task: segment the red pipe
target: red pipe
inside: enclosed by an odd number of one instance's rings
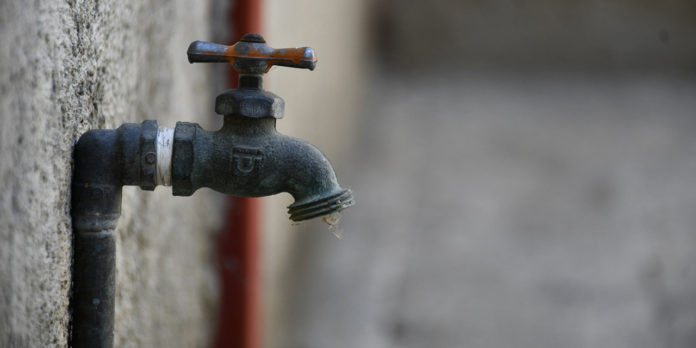
[[[260,339],[260,273],[259,269],[260,251],[260,199],[231,197],[227,201],[226,219],[224,228],[218,239],[218,264],[221,287],[219,314],[215,343],[216,348],[259,348],[261,344]],[[232,36],[231,42],[237,42],[245,33],[261,33],[261,0],[231,0],[231,9],[228,17]],[[228,85],[233,88],[237,87],[238,74],[230,67],[228,71]]]

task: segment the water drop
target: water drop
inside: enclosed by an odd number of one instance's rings
[[[337,212],[322,216],[322,221],[329,226],[329,230],[337,239],[342,240],[343,238],[343,231],[339,224],[341,219],[341,214]]]

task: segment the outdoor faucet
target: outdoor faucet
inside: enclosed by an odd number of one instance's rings
[[[312,49],[307,47],[282,49],[271,49],[259,34],[248,34],[232,47],[199,41],[191,43],[188,50],[188,62],[230,62],[239,74],[239,88],[224,92],[216,98],[215,112],[224,116],[224,123],[221,129],[215,132],[206,132],[196,124],[179,122],[173,134],[173,151],[171,176],[174,195],[189,195],[201,187],[208,187],[217,191],[237,196],[252,197],[267,196],[288,191],[296,201],[289,207],[290,219],[300,221],[337,212],[353,204],[351,191],[340,187],[331,164],[318,149],[304,141],[280,134],[276,130],[276,120],[283,117],[284,101],[276,95],[263,89],[263,75],[275,65],[313,70],[318,62]]]
[[[288,191],[296,201],[288,207],[291,221],[301,221],[341,211],[354,203],[351,191],[339,186],[332,166],[319,150],[303,141],[276,132],[276,120],[283,117],[284,101],[276,95],[263,89],[263,75],[275,65],[313,70],[318,62],[314,51],[309,47],[278,49],[270,48],[259,34],[248,34],[232,46],[197,41],[192,43],[187,51],[189,62],[229,62],[239,74],[239,88],[226,91],[216,97],[215,112],[224,116],[223,128],[213,132],[205,131],[196,123],[178,122],[174,129],[158,126],[156,121],[149,120],[139,124],[125,124],[115,130],[91,130],[82,135],[75,147],[71,213],[73,220],[74,242],[74,256],[72,345],[78,347],[113,346],[115,247],[114,233],[120,214],[122,185],[137,185],[146,190],[154,190],[156,185],[172,186],[173,196],[191,196],[198,188],[207,187],[226,194],[243,197],[261,197]]]

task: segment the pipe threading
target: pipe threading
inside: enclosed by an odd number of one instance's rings
[[[173,149],[174,128],[159,127],[157,132],[156,149],[157,156],[156,177],[156,185],[171,186],[171,164]]]
[[[352,193],[350,189],[344,189],[344,190],[336,194],[299,205],[292,204],[288,208],[288,212],[291,216],[290,219],[294,221],[300,221],[309,219],[330,214],[335,212],[339,212],[354,204]]]

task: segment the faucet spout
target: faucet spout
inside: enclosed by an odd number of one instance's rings
[[[223,128],[216,132],[206,132],[196,124],[178,123],[174,133],[171,175],[174,195],[190,195],[199,187],[208,187],[221,192],[244,197],[256,197],[288,192],[296,199],[289,207],[290,219],[298,221],[338,212],[353,204],[352,191],[339,187],[333,167],[323,154],[313,146],[300,140],[280,134],[275,130],[275,120],[283,117],[284,101],[278,96],[263,89],[263,76],[273,65],[314,70],[318,60],[313,49],[308,47],[275,49],[268,46],[262,36],[257,34],[247,34],[237,43],[231,46],[199,41],[193,42],[187,52],[190,63],[230,63],[239,76],[239,88],[224,92],[216,98],[215,112],[225,117]]]
[[[262,197],[287,191],[296,200],[289,208],[290,220],[300,221],[340,211],[352,205],[353,201],[351,190],[340,187],[331,164],[317,148],[299,139],[281,134],[275,128],[276,118],[252,118],[235,115],[226,115],[223,127],[219,131],[211,132],[205,131],[198,124],[181,122],[177,123],[174,133],[171,168],[173,195],[188,196],[203,186],[223,193],[244,197]]]
[[[290,150],[286,159],[287,166],[285,169],[288,174],[285,184],[287,192],[291,194],[296,201],[288,207],[288,212],[292,221],[301,221],[338,212],[354,204],[351,189],[342,188],[338,183],[334,170],[327,158],[314,146],[299,139],[286,136],[282,136],[283,148]]]

